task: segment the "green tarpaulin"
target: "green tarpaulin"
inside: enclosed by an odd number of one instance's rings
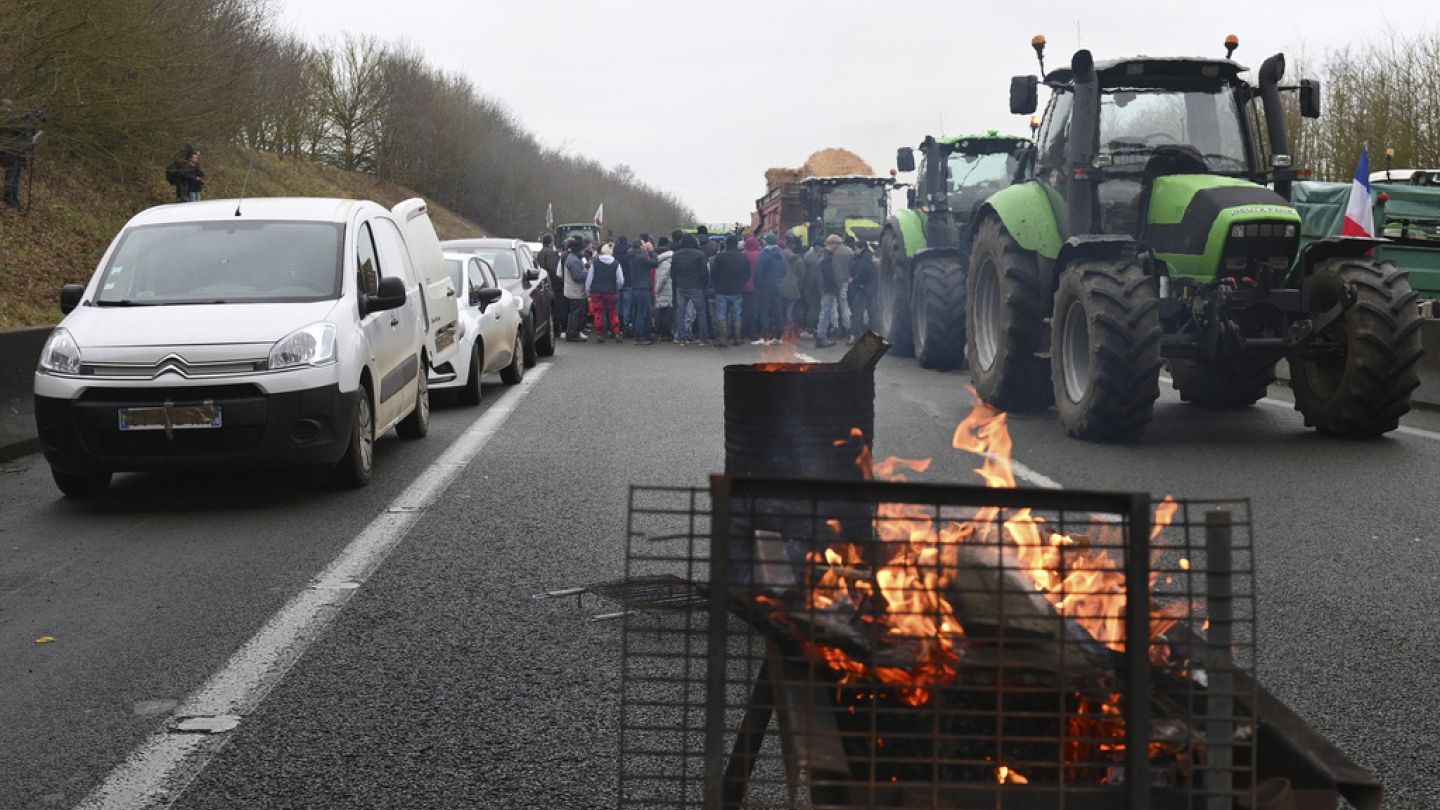
[[[1440,298],[1440,187],[1429,187],[1373,183],[1371,189],[1377,227],[1388,237],[1397,240],[1380,249],[1379,256],[1410,272],[1412,286],[1426,297]],[[1352,184],[1305,181],[1294,183],[1292,200],[1302,218],[1302,237],[1304,242],[1341,233]],[[1406,220],[1405,239],[1400,239],[1400,220]],[[1383,204],[1376,202],[1383,192],[1387,198]]]

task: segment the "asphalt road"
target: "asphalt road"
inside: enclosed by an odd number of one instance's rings
[[[188,810],[225,808],[614,807],[619,626],[586,621],[600,607],[531,598],[543,590],[620,577],[627,488],[632,483],[701,485],[723,466],[721,366],[760,358],[761,350],[566,344],[543,377],[519,390],[488,384],[482,408],[437,407],[428,439],[380,441],[375,483],[365,491],[337,491],[317,472],[126,476],[98,503],[78,504],[59,499],[38,456],[0,468],[0,808],[74,807],[284,606],[491,407],[514,409],[331,622],[209,757],[173,805]],[[1427,808],[1440,790],[1440,583],[1433,483],[1440,470],[1440,414],[1412,413],[1409,432],[1362,444],[1309,435],[1275,389],[1276,402],[1229,415],[1197,411],[1166,390],[1147,438],[1135,445],[1101,446],[1067,439],[1051,415],[1011,419],[1016,456],[1028,470],[1067,486],[1252,499],[1257,551],[1262,683],[1386,783],[1390,808]],[[952,427],[970,407],[963,374],[926,373],[907,360],[885,359],[877,375],[876,454],[935,459],[924,480],[974,482],[975,459],[950,449]]]

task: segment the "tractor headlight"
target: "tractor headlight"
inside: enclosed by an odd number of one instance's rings
[[[1236,224],[1230,228],[1230,238],[1242,238],[1244,235],[1244,225]]]
[[[1288,154],[1276,154],[1272,156],[1272,166],[1275,168],[1290,168],[1292,165],[1292,156]]]

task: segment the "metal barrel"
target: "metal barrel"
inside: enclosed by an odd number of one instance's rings
[[[874,369],[852,370],[834,364],[762,363],[726,366],[724,374],[726,474],[798,478],[857,479],[870,475],[856,463],[861,450],[872,445],[874,433]],[[860,436],[851,438],[856,429]]]

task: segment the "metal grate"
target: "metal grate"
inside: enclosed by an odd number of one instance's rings
[[[623,633],[620,799],[621,807],[886,808],[1231,808],[1254,793],[1254,589],[1248,503],[1152,502],[1144,495],[901,484],[714,478],[711,490],[632,489],[626,578],[666,574],[687,582],[709,579],[707,610],[628,618]],[[1174,521],[1152,536],[1152,513]]]

